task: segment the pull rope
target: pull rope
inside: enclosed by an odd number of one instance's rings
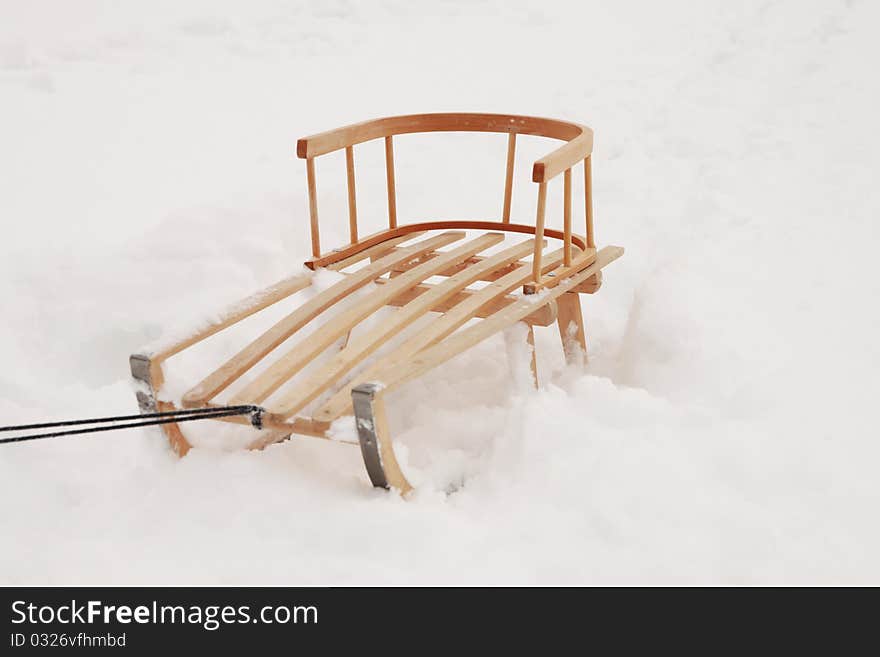
[[[190,409],[108,417],[0,427],[0,432],[23,431],[73,426],[94,425],[83,428],[37,434],[23,435],[0,439],[0,444],[12,443],[56,437],[100,432],[131,428],[244,415],[250,415],[251,424],[258,429],[262,429],[262,415],[264,411],[261,407],[252,405],[241,405],[198,409]]]

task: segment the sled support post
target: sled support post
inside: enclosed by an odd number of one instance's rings
[[[313,257],[320,257],[320,245],[316,184],[315,175],[314,158],[308,158],[306,161],[309,203],[310,223],[312,251]]]
[[[352,244],[357,243],[358,237],[356,199],[355,174],[353,152],[353,146],[348,146],[345,148],[346,158],[347,182],[349,213],[350,240]]]
[[[541,265],[542,255],[542,246],[544,235],[545,212],[546,200],[546,192],[547,184],[543,182],[539,183],[538,194],[535,236],[536,242],[533,260],[533,279],[536,285],[540,285],[542,269]]]
[[[569,267],[571,264],[571,175],[571,168],[565,170],[564,175],[564,266]]]
[[[379,383],[363,383],[352,389],[352,400],[360,447],[369,478],[374,487],[387,489],[394,488],[405,494],[413,488],[403,474],[396,459],[391,443],[383,396],[384,387]]]
[[[595,248],[595,244],[593,228],[592,188],[591,163],[591,155],[588,155],[584,160],[585,190],[586,243],[588,248]]]
[[[392,136],[385,136],[386,171],[389,221],[389,228],[393,229],[397,228],[396,198],[393,147]]]
[[[138,382],[140,389],[135,393],[141,413],[165,412],[177,410],[173,404],[156,400],[155,391],[163,384],[163,376],[160,363],[154,361],[150,356],[142,354],[132,354],[129,360],[131,373],[134,380]],[[161,426],[171,448],[178,457],[184,457],[191,448],[191,445],[180,429],[177,423],[166,423]]]
[[[558,308],[557,323],[566,363],[570,365],[581,363],[586,364],[587,357],[585,333],[580,298],[578,292],[566,292],[557,299]]]
[[[535,389],[539,389],[539,384],[537,366],[537,357],[535,345],[534,330],[533,325],[529,324],[528,327],[526,340],[530,351],[530,368],[533,384]]]
[[[511,131],[508,136],[508,143],[504,197],[502,219],[503,223],[509,223],[510,219],[512,192],[513,175],[514,171],[515,157],[516,133]]]

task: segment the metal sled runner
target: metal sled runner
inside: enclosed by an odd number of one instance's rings
[[[249,446],[257,450],[295,434],[325,438],[333,420],[353,412],[366,469],[374,486],[408,491],[411,487],[396,460],[386,418],[384,395],[517,322],[528,324],[528,339],[533,345],[533,327],[557,323],[567,360],[574,361],[587,352],[579,294],[597,292],[602,282],[602,268],[623,254],[622,247],[596,249],[593,231],[591,165],[593,134],[587,126],[556,120],[511,115],[450,113],[401,116],[368,121],[298,140],[297,155],[306,160],[313,259],[304,263],[309,270],[325,268],[345,275],[339,281],[315,294],[194,384],[179,400],[163,396],[163,363],[169,358],[312,285],[313,274],[308,272],[282,281],[240,303],[212,323],[171,344],[130,357],[132,374],[141,385],[138,398],[142,412],[217,408],[227,404],[260,406],[261,434]],[[501,220],[397,223],[393,137],[420,132],[493,132],[508,135]],[[328,252],[321,251],[314,158],[343,148],[346,156],[350,245]],[[355,185],[354,145],[384,138],[389,228],[365,237],[359,237]],[[532,179],[538,185],[535,225],[510,222],[516,141],[519,134],[559,139],[566,143],[533,164]],[[544,228],[548,181],[563,174],[563,231]],[[583,164],[585,233],[572,230],[572,168]],[[192,446],[177,423],[162,425],[173,449],[182,457]],[[384,320],[359,332],[351,332],[373,313],[388,305],[397,309]],[[433,321],[378,354],[391,340],[431,312]],[[316,331],[297,341],[297,332],[327,313],[325,322]],[[342,339],[345,345],[329,358],[317,359]],[[249,423],[245,417],[222,417],[216,421]],[[216,400],[223,392],[232,392],[223,405]]]

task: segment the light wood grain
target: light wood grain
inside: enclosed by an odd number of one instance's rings
[[[551,326],[557,319],[554,305],[542,306],[522,321],[526,323],[537,326]],[[476,318],[484,318],[517,301],[520,297],[508,294],[494,299],[477,310],[474,316]],[[466,300],[478,292],[478,290],[467,289],[456,293],[448,299],[435,304],[431,309],[432,312],[445,313]],[[430,284],[420,284],[396,297],[389,302],[389,306],[403,306],[436,286]],[[385,283],[384,279],[378,279],[376,283]],[[504,267],[505,273],[513,272]],[[526,265],[528,270],[531,271],[531,265]],[[491,280],[498,280],[499,277]]]
[[[306,160],[307,174],[307,182],[309,202],[310,226],[312,250],[312,256],[317,257],[321,255],[320,245],[319,226],[315,172],[314,158],[310,158]]]
[[[393,315],[374,328],[353,338],[346,347],[322,365],[310,373],[291,390],[285,393],[278,403],[272,405],[272,411],[283,418],[295,414],[334,385],[345,375],[384,344],[431,310],[436,304],[441,303],[478,279],[482,272],[503,266],[531,251],[533,247],[531,239],[489,257],[449,278],[407,304]]]
[[[393,144],[392,136],[386,136],[385,141],[386,175],[389,228],[392,229],[397,228],[397,218],[396,195]]]
[[[357,211],[356,196],[356,187],[353,148],[349,146],[345,148],[346,156],[347,190],[348,194],[349,216],[349,223],[350,241],[352,244],[357,243],[358,239]]]
[[[305,266],[311,269],[323,267],[329,267],[341,260],[347,260],[364,250],[412,232],[423,232],[433,230],[471,230],[500,231],[532,235],[536,235],[536,228],[530,225],[492,221],[466,220],[447,220],[443,221],[422,222],[404,225],[392,230],[387,229],[363,238],[356,244],[343,247],[332,252],[306,261]],[[554,229],[547,228],[543,231],[545,237],[561,240],[565,237],[562,232]],[[573,234],[571,242],[580,249],[586,248],[586,241],[581,236]]]
[[[374,261],[391,252],[398,248],[401,243],[408,243],[414,239],[425,236],[428,231],[417,231],[412,233],[404,233],[385,241],[379,242],[362,250],[357,250],[354,254],[327,264],[324,268],[336,271],[341,271],[357,263],[368,259]]]
[[[149,353],[150,369],[154,395],[162,387],[164,380],[162,365],[166,360],[205,339],[308,287],[312,281],[312,273],[293,276],[283,280],[232,305],[225,311],[219,314],[218,318],[182,336],[166,342],[156,347]],[[347,259],[337,261],[327,267],[331,269],[341,269],[373,256],[379,257],[396,248],[401,243],[410,241],[424,235],[424,232],[413,232],[393,238],[385,242],[370,247]],[[168,424],[166,428],[173,429],[178,425]]]
[[[564,281],[569,277],[579,272],[585,267],[595,261],[596,253],[595,249],[587,249],[589,250],[575,252],[572,258],[572,264],[568,267],[562,266],[556,269],[549,275],[541,277],[541,281],[538,285],[531,281],[526,283],[523,287],[523,293],[529,295],[535,294],[539,291],[552,288]]]
[[[161,347],[151,354],[150,359],[152,364],[158,364],[201,341],[250,316],[306,288],[311,284],[312,274],[301,274],[290,277],[231,306],[214,321],[185,336]]]
[[[545,118],[503,114],[463,113],[433,113],[381,118],[347,126],[300,139],[297,143],[297,155],[301,158],[315,157],[343,148],[375,139],[404,134],[448,131],[455,132],[494,132],[533,135],[562,140],[568,142],[534,163],[532,173],[533,182],[546,182],[583,159],[592,152],[593,132],[589,127],[575,123]],[[467,159],[462,157],[462,165],[467,166]]]
[[[531,264],[526,264],[516,270],[476,291],[453,307],[441,317],[433,321],[416,334],[384,356],[382,361],[355,375],[345,389],[334,394],[313,416],[316,421],[330,422],[351,410],[351,397],[347,390],[361,383],[372,380],[387,367],[400,363],[412,358],[420,351],[444,339],[477,315],[481,309],[504,297],[511,291],[530,279],[533,270]],[[559,250],[549,254],[544,260],[545,272],[562,263],[563,252]],[[548,304],[534,304],[533,311],[537,311]]]
[[[565,255],[564,262],[564,266],[570,266],[572,258],[571,247],[572,228],[571,223],[571,187],[572,183],[571,174],[571,168],[565,170],[564,175],[564,200],[563,207],[564,215],[563,219],[564,226],[563,230],[564,238],[564,251]]]
[[[528,313],[534,304],[533,297],[524,297],[522,301],[462,331],[405,361],[390,365],[375,378],[370,380],[371,399],[367,415],[363,414],[363,407],[359,406],[357,423],[371,423],[372,434],[380,453],[380,462],[382,470],[381,485],[389,484],[404,494],[413,489],[396,459],[386,415],[386,395],[402,384],[434,368],[516,322]],[[547,293],[540,301],[544,302],[548,297],[551,302],[568,293],[576,285],[581,284],[623,253],[623,249],[616,247],[606,247],[598,253],[596,261],[584,270]],[[364,395],[364,390],[359,388],[357,394]]]
[[[492,271],[487,271],[482,274],[479,280],[486,281],[491,281],[496,280],[521,265],[526,264],[523,260]],[[438,276],[451,276],[474,264],[481,262],[484,258],[481,256],[475,256],[462,263],[460,263],[438,274]],[[419,260],[415,260],[391,271],[393,276],[412,267],[436,256],[436,253],[428,253]]]
[[[595,248],[595,243],[593,223],[592,185],[591,160],[591,156],[587,156],[584,160],[585,190],[585,208],[586,230],[586,243],[589,248]]]
[[[389,391],[439,365],[456,355],[522,319],[534,310],[534,302],[527,296],[522,300],[468,328],[402,362],[397,361],[394,365],[389,365],[372,380],[383,386],[385,391]],[[582,282],[622,255],[624,250],[620,247],[606,247],[599,251],[596,261],[579,273],[569,278],[561,284],[547,291],[541,298],[542,303],[557,299],[576,285]]]
[[[476,238],[395,278],[387,284],[365,296],[346,310],[329,319],[305,340],[298,343],[283,355],[234,396],[232,404],[259,404],[348,331],[368,316],[386,304],[388,300],[410,287],[419,283],[455,261],[462,260],[503,240],[503,234],[489,233]],[[271,406],[271,411],[285,417],[291,413],[275,410],[284,404]]]
[[[311,299],[281,320],[186,393],[183,398],[184,407],[197,407],[212,399],[279,345],[319,314],[340,300],[400,263],[419,255],[463,238],[464,232],[447,232],[390,254],[352,274]]]
[[[588,158],[592,151],[593,134],[591,129],[580,124],[544,118],[498,114],[462,113],[435,113],[382,118],[348,126],[300,139],[297,143],[297,156],[307,159],[309,180],[310,212],[312,227],[313,259],[321,259],[317,220],[317,204],[314,179],[314,157],[345,148],[348,167],[351,242],[356,242],[356,218],[352,218],[354,177],[352,160],[353,145],[383,137],[385,149],[389,228],[394,229],[398,227],[393,141],[395,135],[423,132],[454,131],[500,132],[509,134],[502,223],[509,223],[510,219],[516,134],[536,135],[567,141],[564,145],[533,163],[532,180],[541,186],[563,171],[569,171],[574,164]],[[308,266],[319,266],[326,263],[315,263]],[[535,252],[535,258],[540,260],[540,254]]]
[[[502,220],[505,224],[510,222],[510,218],[512,195],[513,179],[515,160],[516,136],[516,132],[511,132],[508,136],[508,142],[506,170],[504,197],[502,215]]]
[[[538,194],[535,235],[537,240],[543,240],[545,229],[546,192],[547,188],[546,183],[539,183]],[[542,257],[542,250],[536,247],[533,257],[533,280],[537,285],[541,285]]]

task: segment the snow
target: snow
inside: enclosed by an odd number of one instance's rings
[[[213,425],[197,430],[199,447],[178,461],[155,430],[10,445],[0,449],[0,584],[315,584],[880,583],[876,408],[878,385],[878,149],[877,4],[865,1],[687,2],[304,2],[2,2],[0,6],[0,206],[4,232],[0,254],[0,416],[2,424],[127,412],[136,409],[127,355],[207,320],[241,298],[299,271],[310,250],[304,165],[294,157],[295,138],[371,117],[421,111],[497,111],[565,118],[587,123],[597,132],[593,169],[598,243],[625,245],[626,255],[608,267],[600,293],[583,297],[590,359],[586,374],[564,364],[556,327],[535,330],[542,389],[529,389],[528,352],[508,331],[387,396],[401,464],[418,487],[410,502],[370,487],[356,446],[299,438],[256,453],[231,450],[237,441]],[[424,135],[396,141],[400,220],[496,217],[501,206],[505,138],[494,135]],[[347,241],[344,159],[336,153],[317,161],[323,246]],[[356,149],[361,233],[381,228],[385,214],[381,142]],[[550,141],[520,139],[513,202],[517,222],[533,221],[536,191],[528,179],[529,163],[553,147]],[[561,225],[561,180],[548,189],[549,226]],[[333,431],[351,437],[354,421],[343,419]],[[208,365],[182,363],[180,377]],[[219,334],[212,349],[236,344]]]

